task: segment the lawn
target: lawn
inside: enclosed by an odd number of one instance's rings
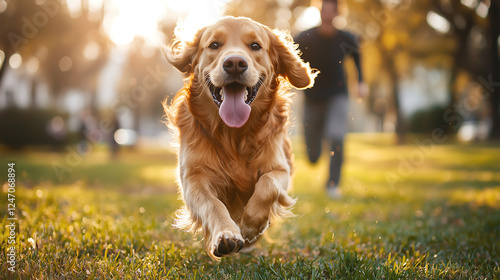
[[[325,194],[324,189],[328,153],[313,167],[304,158],[304,147],[299,139],[295,140],[296,167],[293,195],[299,199],[293,211],[298,216],[273,224],[252,252],[214,262],[205,254],[200,237],[171,228],[172,214],[181,205],[177,198],[175,180],[176,156],[165,150],[122,150],[117,160],[111,160],[103,147],[94,147],[87,156],[77,157],[72,146],[61,154],[47,151],[5,152],[0,155],[1,213],[3,229],[1,233],[0,278],[17,279],[247,279],[500,279],[500,144],[459,144],[451,141],[438,145],[423,136],[414,136],[407,145],[392,145],[393,135],[351,134],[347,140],[345,167],[343,171],[343,199],[331,201]],[[15,196],[16,231],[13,239],[9,239],[7,201],[8,162],[15,162],[16,183]],[[9,240],[15,240],[15,273],[10,272],[7,251]]]

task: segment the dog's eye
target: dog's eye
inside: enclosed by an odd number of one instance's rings
[[[209,48],[215,50],[219,49],[220,45],[218,42],[212,42],[209,46]]]
[[[256,51],[261,49],[262,48],[258,43],[254,43],[250,45],[251,49]]]

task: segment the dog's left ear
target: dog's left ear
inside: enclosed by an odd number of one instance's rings
[[[293,41],[292,37],[287,33],[269,30],[268,32],[271,40],[271,46],[270,50],[275,64],[277,67],[277,73],[281,75],[289,81],[291,85],[299,89],[308,88],[314,86],[314,80],[319,71],[310,68],[309,63],[303,62],[299,55],[299,51]]]
[[[182,74],[189,74],[193,72],[196,62],[199,45],[202,36],[206,28],[202,28],[196,33],[195,38],[191,41],[184,41],[179,39],[175,39],[170,46],[164,48],[164,53],[169,63],[179,70]]]

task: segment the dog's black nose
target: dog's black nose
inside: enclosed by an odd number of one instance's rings
[[[246,59],[245,58],[241,56],[236,55],[234,56],[230,56],[226,58],[225,59],[223,63],[223,69],[229,74],[237,75],[242,73],[248,69],[248,63]]]

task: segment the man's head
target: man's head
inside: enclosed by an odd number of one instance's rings
[[[323,23],[332,23],[333,19],[338,15],[337,4],[337,0],[323,0],[321,11],[321,19]]]

